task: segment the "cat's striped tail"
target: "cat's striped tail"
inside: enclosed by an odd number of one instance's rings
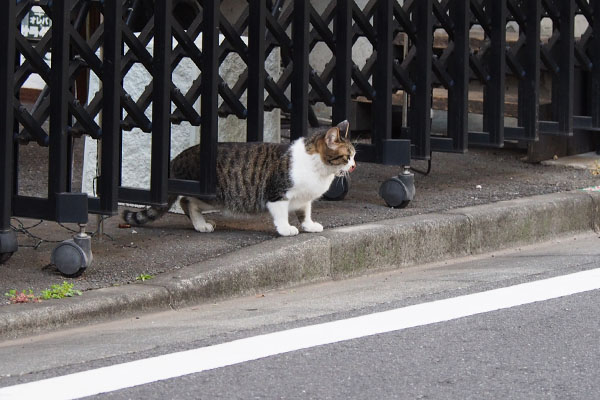
[[[153,206],[144,210],[135,212],[130,210],[124,210],[122,213],[122,217],[125,222],[131,225],[143,225],[149,222],[157,220],[167,213],[176,200],[178,196],[169,196],[167,206],[161,207],[157,207]]]

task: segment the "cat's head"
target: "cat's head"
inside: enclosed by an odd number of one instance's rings
[[[356,167],[356,163],[354,159],[356,152],[349,138],[349,125],[348,121],[344,121],[326,131],[318,132],[308,139],[306,143],[306,148],[309,154],[319,154],[322,162],[338,176],[347,174],[353,171]]]

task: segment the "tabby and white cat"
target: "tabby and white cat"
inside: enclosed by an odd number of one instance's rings
[[[311,206],[313,201],[323,195],[328,189],[335,177],[347,174],[355,169],[355,149],[348,139],[349,124],[346,120],[335,127],[315,133],[309,138],[301,138],[288,145],[268,143],[219,143],[217,149],[217,173],[216,204],[236,213],[256,213],[269,210],[277,231],[282,236],[298,235],[299,229],[289,224],[289,212],[295,211],[301,223],[302,229],[307,232],[322,232],[323,226],[311,219]],[[200,180],[200,146],[196,145],[180,153],[171,163],[171,177],[176,179],[193,180]],[[214,232],[214,224],[205,220],[201,211],[213,210],[216,206],[192,197],[183,196],[180,200],[180,205],[192,222],[195,229],[200,232]],[[124,211],[123,218],[128,224],[139,225],[158,219],[167,212],[177,199],[178,195],[168,197],[168,205],[162,208],[152,207],[140,212]]]

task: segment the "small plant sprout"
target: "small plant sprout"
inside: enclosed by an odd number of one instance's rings
[[[81,296],[83,291],[74,289],[73,290],[74,284],[64,281],[61,285],[58,284],[52,285],[50,289],[42,290],[41,298],[45,300],[50,299],[61,299],[66,297]]]
[[[137,277],[136,276],[136,280],[144,282],[144,281],[149,280],[154,278],[154,276],[149,274],[143,274],[145,273],[141,274]]]

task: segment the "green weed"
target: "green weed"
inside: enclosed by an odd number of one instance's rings
[[[140,274],[137,278],[136,276],[136,280],[144,282],[144,281],[149,280],[154,278],[154,276],[149,274]]]
[[[78,296],[82,295],[82,291],[80,290],[73,289],[74,285],[65,281],[61,284],[52,285],[50,289],[42,290],[41,298],[45,300],[52,299],[61,299],[67,297],[72,297],[76,295]]]

